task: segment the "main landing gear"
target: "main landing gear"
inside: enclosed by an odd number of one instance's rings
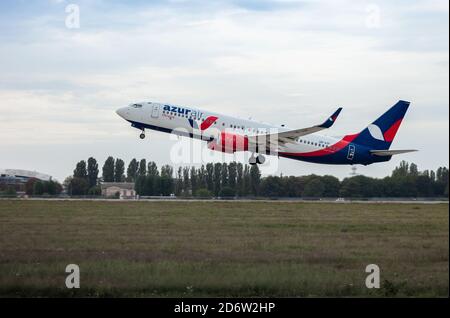
[[[142,130],[142,132],[139,137],[141,138],[139,139],[144,139],[145,137],[145,130]]]
[[[255,156],[253,153],[252,155],[249,159],[249,164],[251,165],[260,164],[264,164],[266,159],[265,158],[263,155],[259,154],[259,155],[255,157]]]

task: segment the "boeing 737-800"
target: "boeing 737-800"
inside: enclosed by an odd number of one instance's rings
[[[282,126],[269,125],[250,120],[246,120],[193,108],[154,102],[147,102],[135,103],[117,110],[117,114],[129,122],[134,127],[142,131],[140,138],[145,139],[145,128],[207,141],[209,149],[229,153],[241,151],[250,151],[252,155],[249,160],[250,164],[263,164],[265,160],[264,154],[272,155],[321,164],[357,164],[368,165],[373,163],[389,161],[393,155],[411,152],[416,150],[389,150],[410,103],[405,101],[399,101],[379,118],[359,133],[344,136],[340,138],[335,138],[322,135],[317,132],[330,128],[333,125],[342,109],[337,109],[326,121],[321,124],[305,128],[292,129]]]

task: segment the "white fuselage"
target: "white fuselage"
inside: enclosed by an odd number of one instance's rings
[[[288,127],[277,126],[256,121],[243,119],[189,107],[178,106],[169,104],[149,102],[143,102],[130,105],[126,107],[120,108],[117,112],[120,116],[131,123],[135,128],[142,129],[150,129],[192,137],[210,141],[217,137],[220,132],[226,132],[245,136],[249,136],[288,131]],[[297,138],[295,141],[280,146],[279,152],[305,153],[317,151],[325,148],[336,143],[339,139],[321,135],[316,133]]]
[[[389,161],[393,155],[415,151],[416,150],[388,150],[401,123],[410,103],[400,100],[370,125],[358,133],[346,135],[341,138],[335,138],[322,135],[317,132],[330,128],[343,108],[338,108],[328,119],[321,124],[303,128],[290,129],[286,127],[273,125],[220,114],[189,107],[184,107],[168,104],[149,102],[136,103],[119,109],[117,113],[134,127],[143,131],[139,138],[145,138],[145,129],[149,129],[196,138],[207,141],[208,148],[212,150],[229,153],[240,152],[251,152],[253,156],[249,157],[249,164],[264,164],[264,154],[323,164],[346,165],[360,164],[367,165],[374,163]]]

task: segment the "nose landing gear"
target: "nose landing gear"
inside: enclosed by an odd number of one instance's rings
[[[260,164],[264,164],[266,159],[265,158],[262,154],[261,156],[261,154],[255,157],[255,156],[253,153],[252,155],[249,159],[249,164],[251,165]]]
[[[257,163],[260,164],[264,164],[266,159],[263,155],[261,155],[261,154],[257,156],[256,159]]]
[[[141,138],[139,139],[144,139],[145,137],[145,132],[143,129],[142,132],[139,137]]]

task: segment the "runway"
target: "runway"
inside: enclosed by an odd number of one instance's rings
[[[450,201],[440,200],[425,200],[391,199],[377,199],[357,200],[343,199],[345,200],[315,199],[285,198],[279,199],[193,199],[184,199],[164,197],[158,198],[151,198],[127,199],[86,198],[0,198],[0,200],[35,201],[76,201],[109,202],[115,203],[126,202],[197,202],[234,202],[238,203],[249,202],[260,202],[273,203],[277,202],[282,203],[324,203],[328,204],[332,203],[339,204],[448,204]]]

